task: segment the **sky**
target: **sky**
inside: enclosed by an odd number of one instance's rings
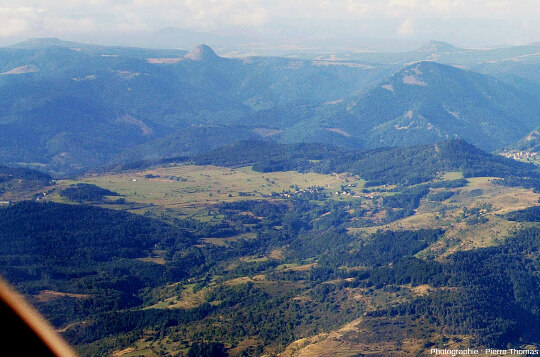
[[[155,33],[166,28],[176,28],[241,38],[251,41],[271,41],[275,43],[291,41],[329,41],[337,39],[385,39],[407,43],[418,43],[429,40],[441,40],[465,47],[477,47],[525,44],[540,41],[540,0],[318,0],[94,0],[0,0],[0,44],[8,44],[33,37],[57,37],[61,39],[109,44],[121,44],[131,38],[131,42],[141,34]]]

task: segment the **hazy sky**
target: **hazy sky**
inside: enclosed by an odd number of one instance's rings
[[[107,42],[143,32],[153,32],[168,27],[230,35],[248,34],[253,38],[284,40],[291,38],[299,39],[328,38],[382,38],[423,41],[430,39],[439,39],[466,46],[481,46],[511,44],[523,44],[540,41],[540,0],[272,0],[72,0],[68,1],[54,0],[41,1],[33,0],[0,0],[0,42],[4,44],[32,37],[59,37],[63,39],[103,41]]]

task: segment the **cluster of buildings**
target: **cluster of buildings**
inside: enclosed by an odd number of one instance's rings
[[[517,160],[531,160],[536,158],[537,156],[537,152],[521,151],[516,151],[508,152],[510,151],[506,151],[499,154],[505,157],[510,158]]]

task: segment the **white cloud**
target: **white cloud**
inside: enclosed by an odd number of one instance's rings
[[[238,11],[233,14],[230,19],[230,24],[234,25],[254,27],[258,27],[266,22],[268,18],[267,13],[264,9],[258,8],[247,11],[249,10],[244,10]]]
[[[429,0],[428,4],[429,6],[437,11],[447,11],[463,7],[465,5],[463,1],[453,0]]]
[[[406,18],[400,25],[396,32],[399,36],[406,37],[408,37],[414,35],[415,31],[415,20],[412,18]]]
[[[498,1],[491,1],[487,2],[487,6],[493,8],[501,9],[505,8],[509,8],[512,4],[510,1],[504,0],[500,0]]]
[[[420,34],[419,28],[436,33],[435,25],[423,26],[430,19],[447,18],[449,28],[458,28],[460,21],[467,21],[503,19],[507,27],[514,26],[516,33],[523,33],[523,38],[530,38],[539,32],[540,7],[537,0],[520,0],[518,5],[513,0],[46,0],[0,0],[0,37],[5,38],[12,36],[48,36],[67,37],[63,34],[85,34],[87,39],[97,32],[103,35],[119,32],[126,34],[156,30],[171,26],[199,31],[207,31],[223,33],[236,33],[247,30],[266,31],[274,26],[281,26],[275,32],[284,33],[301,27],[306,34],[312,29],[324,28],[336,32],[347,26],[357,32],[351,34],[355,36],[369,24],[370,29],[365,30],[373,37],[390,36],[395,32],[401,36],[411,36]],[[485,32],[479,24],[478,32]],[[529,24],[526,32],[523,23]]]
[[[178,18],[185,23],[193,23],[193,25],[201,24],[205,27],[214,29],[229,25],[240,26],[257,27],[266,23],[268,19],[268,9],[262,5],[261,1],[237,0],[185,0],[180,7],[185,11],[177,12]]]
[[[362,2],[354,0],[349,0],[348,3],[348,11],[356,15],[365,14],[369,11],[370,8],[369,5],[364,2]]]
[[[19,35],[24,33],[29,30],[30,26],[29,23],[22,19],[12,18],[4,18],[0,17],[0,22],[2,22],[2,26],[0,26],[0,37],[9,37]]]
[[[23,35],[40,26],[39,15],[42,11],[41,9],[29,7],[0,7],[0,37],[9,37]]]
[[[399,7],[412,8],[416,8],[417,6],[417,1],[415,0],[390,0],[388,4],[391,7]]]

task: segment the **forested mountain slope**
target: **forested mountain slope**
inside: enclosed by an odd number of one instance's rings
[[[367,93],[338,102],[300,108],[285,107],[279,111],[273,110],[257,113],[254,118],[246,120],[260,126],[264,122],[273,123],[272,128],[285,131],[275,136],[283,142],[301,141],[335,143],[346,146],[370,148],[384,146],[397,146],[430,143],[445,139],[460,138],[486,150],[492,151],[515,142],[537,126],[540,121],[540,110],[538,106],[538,96],[517,89],[503,82],[481,74],[433,62],[424,61],[409,65],[381,82]],[[282,118],[291,118],[287,122]]]
[[[71,173],[107,164],[201,153],[239,140],[260,139],[285,143],[309,142],[330,143],[345,147],[364,148],[430,143],[452,138],[462,138],[486,150],[500,149],[516,141],[539,125],[538,98],[528,85],[522,90],[488,76],[429,61],[393,64],[263,57],[233,58],[220,57],[210,47],[202,45],[188,53],[180,50],[159,50],[88,45],[42,38],[0,49],[0,130],[0,162],[18,165],[25,164],[59,173]],[[437,51],[459,53],[458,49],[437,44],[420,51]]]

